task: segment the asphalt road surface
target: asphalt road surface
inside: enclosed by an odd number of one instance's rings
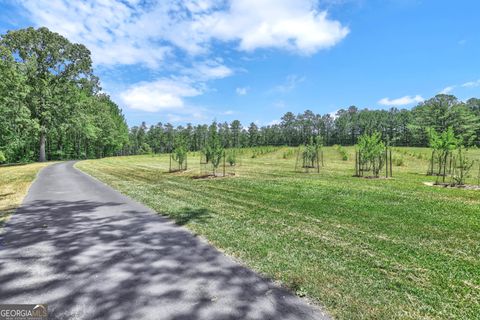
[[[40,172],[23,203],[7,224],[0,238],[0,303],[48,303],[49,319],[164,319],[168,320],[223,319],[329,319],[322,311],[237,263],[185,229],[74,168],[73,161],[48,166]]]

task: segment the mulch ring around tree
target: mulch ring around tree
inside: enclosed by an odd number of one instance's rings
[[[367,176],[361,176],[353,175],[352,177],[367,179],[378,180],[389,180],[394,179],[393,177],[377,176],[371,176],[373,175]]]
[[[480,190],[480,186],[478,185],[453,185],[450,183],[441,183],[429,182],[425,182],[422,184],[429,186],[437,187],[450,188],[460,189],[471,190]]]
[[[211,173],[209,174],[205,174],[192,176],[192,179],[198,180],[199,179],[206,179],[225,178],[234,177],[237,175],[234,173],[227,173],[224,177],[223,173],[218,173],[214,175],[215,174]]]

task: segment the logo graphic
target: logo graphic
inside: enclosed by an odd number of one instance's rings
[[[4,305],[0,304],[0,320],[48,320],[47,304],[12,304]]]

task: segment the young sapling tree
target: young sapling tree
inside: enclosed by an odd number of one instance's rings
[[[186,170],[187,168],[187,163],[186,165],[187,157],[187,152],[188,154],[187,145],[185,139],[181,136],[180,136],[175,139],[174,148],[170,158],[178,164],[178,170]],[[176,171],[171,169],[173,168],[171,167],[170,167],[170,171]]]
[[[454,161],[452,179],[452,185],[456,186],[457,185],[461,186],[465,185],[465,181],[468,176],[471,169],[473,167],[474,161],[467,158],[465,150],[463,146],[460,146],[457,151],[457,154]]]
[[[381,171],[385,163],[386,157],[384,156],[385,152],[385,145],[381,138],[381,134],[379,132],[375,132],[371,135],[365,134],[359,137],[357,148],[358,147],[359,152],[358,153],[358,163],[357,165],[360,169],[362,175],[364,171],[372,171],[373,177],[378,178]]]
[[[439,134],[432,128],[427,129],[429,140],[429,144],[433,151],[432,150],[431,168],[430,172],[437,175],[437,184],[440,176],[442,176],[442,181],[445,182],[445,178],[447,174],[448,161],[452,155],[452,151],[455,150],[460,143],[460,141],[456,138],[452,127],[449,127],[448,129]],[[439,166],[438,167],[435,173],[434,171],[435,165]]]

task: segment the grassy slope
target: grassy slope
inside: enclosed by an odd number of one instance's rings
[[[14,210],[16,208],[20,205],[30,186],[40,169],[51,163],[35,163],[26,165],[6,166],[0,167],[0,229],[7,220]]]
[[[285,148],[251,160],[248,150],[244,155],[235,178],[194,180],[189,177],[198,173],[198,158],[189,158],[191,169],[186,173],[168,174],[168,156],[141,156],[113,158],[80,162],[77,166],[123,192],[186,225],[229,254],[239,258],[254,269],[284,282],[299,293],[304,293],[322,303],[332,315],[340,319],[406,319],[413,318],[444,319],[449,318],[472,319],[480,315],[480,191],[433,188],[421,183],[432,179],[424,176],[427,165],[426,160],[404,154],[405,167],[394,167],[394,180],[372,180],[353,178],[353,161],[341,161],[339,152],[330,147],[325,150],[326,168],[319,174],[294,173],[295,154],[284,160]],[[408,149],[412,152],[424,152],[420,149]],[[353,155],[353,148],[347,150]]]

